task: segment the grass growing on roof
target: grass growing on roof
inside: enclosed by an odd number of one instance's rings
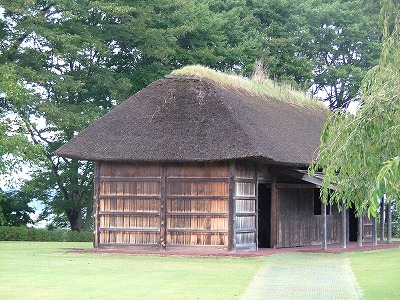
[[[204,78],[212,81],[221,87],[223,87],[240,91],[244,91],[252,95],[265,96],[272,97],[285,102],[294,103],[301,106],[309,106],[314,108],[327,109],[325,105],[320,101],[309,96],[302,92],[294,90],[288,85],[279,84],[270,79],[256,80],[252,80],[241,76],[228,74],[216,71],[209,68],[198,65],[193,65],[191,66],[187,66],[177,70],[172,71],[171,75],[191,76],[195,77]]]

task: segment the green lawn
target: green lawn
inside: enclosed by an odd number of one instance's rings
[[[266,258],[205,258],[145,256],[68,253],[66,248],[92,248],[92,243],[52,243],[30,242],[0,242],[0,299],[217,299],[224,295],[223,299],[238,299],[251,280],[255,272],[266,262]]]
[[[92,243],[56,243],[34,242],[0,242],[0,299],[169,299],[239,299],[258,270],[273,258],[231,258],[227,257],[213,258],[205,258],[166,256],[145,256],[84,253],[69,253],[68,248],[92,248]],[[358,283],[364,292],[364,299],[400,299],[400,248],[393,249],[339,254],[349,258]],[[315,259],[311,253],[309,259]]]
[[[394,248],[392,249],[380,250],[361,252],[355,252],[346,254],[350,259],[351,263],[351,267],[359,284],[364,292],[364,299],[389,299],[391,300],[400,299],[400,248]]]

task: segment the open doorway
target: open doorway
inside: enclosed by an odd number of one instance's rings
[[[270,238],[271,224],[270,220],[271,210],[271,187],[266,184],[258,184],[258,248],[270,248]]]
[[[349,241],[357,241],[358,225],[358,219],[355,215],[355,208],[351,207],[350,207],[348,211],[349,211],[348,217],[349,227]]]

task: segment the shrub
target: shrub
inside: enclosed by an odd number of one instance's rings
[[[39,229],[38,228],[18,227],[12,227],[0,226],[0,241],[30,241],[53,242],[92,242],[93,238],[93,234],[91,231],[87,231],[77,232],[64,229],[58,229],[51,231],[43,228]]]

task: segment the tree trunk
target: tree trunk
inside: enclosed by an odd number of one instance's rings
[[[66,209],[66,212],[69,223],[72,231],[81,231],[82,227],[82,215],[80,210],[72,209]]]
[[[91,229],[91,223],[93,212],[93,198],[94,196],[92,192],[91,194],[88,198],[86,210],[86,214],[85,219],[82,230],[86,231],[90,231]]]

